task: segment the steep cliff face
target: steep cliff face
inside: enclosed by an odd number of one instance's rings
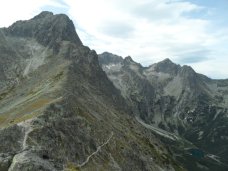
[[[117,62],[113,62],[115,57],[114,55],[105,53],[99,56],[99,59],[101,66],[115,86],[115,87],[119,89],[129,105],[132,106],[135,116],[141,118],[145,123],[179,135],[185,138],[202,149],[207,153],[212,153],[218,156],[226,163],[228,163],[227,138],[227,132],[228,122],[227,118],[228,114],[227,107],[227,91],[228,89],[227,80],[212,80],[203,75],[197,73],[190,67],[177,65],[168,59],[152,65],[148,67],[143,67],[128,57]],[[113,59],[107,62],[109,58]]]
[[[163,170],[171,171],[176,170],[185,170],[171,155],[165,146],[151,130],[145,127],[134,118],[131,107],[126,103],[120,92],[107,77],[99,64],[96,52],[83,45],[77,35],[71,20],[66,15],[54,15],[49,12],[43,12],[29,21],[20,21],[7,28],[0,29],[0,99],[0,170],[19,171],[27,170],[29,171],[40,170],[44,171],[65,170],[152,170],[158,171]]]
[[[67,16],[63,14],[53,15],[53,13],[45,11],[36,16],[30,20],[26,21],[18,21],[8,28],[4,29],[6,36],[22,37],[27,38],[33,38],[39,43],[45,46],[56,46],[56,44],[62,41],[70,41],[75,44],[80,45],[82,44],[75,30],[73,23]]]

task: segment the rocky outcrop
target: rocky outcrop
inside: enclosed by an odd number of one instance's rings
[[[106,52],[105,52],[101,54],[100,54],[98,59],[99,61],[99,63],[103,64],[101,65],[107,64],[114,63],[112,64],[117,64],[122,62],[123,60],[123,58],[119,56]]]
[[[65,15],[64,14],[54,15],[50,12],[44,11],[30,20],[26,21],[18,21],[8,28],[4,29],[6,35],[9,36],[20,37],[35,38],[37,42],[45,46],[51,47],[55,47],[56,45],[62,41],[70,41],[75,44],[80,45],[82,44],[75,30],[75,28],[73,22]]]

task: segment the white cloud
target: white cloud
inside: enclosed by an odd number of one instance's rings
[[[46,5],[51,6],[62,8],[64,7],[62,4],[55,0],[15,0],[0,0],[1,7],[0,8],[0,17],[1,15],[0,23],[0,27],[6,27],[10,25],[14,22],[18,20],[24,20],[29,19],[40,12],[41,12],[41,8]]]
[[[28,19],[40,12],[43,6],[50,6],[58,8],[64,8],[64,12],[68,10],[68,14],[73,20],[76,26],[77,31],[83,43],[100,53],[107,51],[123,56],[131,55],[136,61],[147,65],[161,60],[167,57],[178,63],[187,64],[193,66],[196,71],[212,77],[228,77],[228,67],[224,67],[228,60],[228,51],[225,46],[228,40],[228,29],[219,26],[215,27],[212,20],[204,18],[193,14],[208,14],[213,15],[213,10],[182,0],[123,0],[98,0],[94,1],[88,0],[23,0],[19,1],[7,0],[9,1],[1,0],[0,14],[1,18],[0,22],[0,26],[7,26],[20,19]],[[63,1],[67,6],[63,5]]]
[[[228,61],[228,59],[223,58],[228,55],[228,52],[224,49],[224,45],[227,40],[224,36],[228,31],[217,30],[212,32],[210,28],[214,28],[211,21],[197,17],[190,17],[194,12],[211,13],[209,9],[186,1],[156,0],[143,0],[139,1],[133,0],[111,0],[107,1],[103,0],[92,1],[86,0],[64,0],[69,6],[69,13],[76,23],[79,29],[78,32],[82,37],[82,41],[87,45],[101,53],[104,51],[109,51],[124,56],[131,55],[137,61],[147,65],[161,60],[168,57],[175,62],[192,65],[196,71],[212,77],[218,77],[220,73],[224,77],[228,77],[228,69],[221,64]],[[203,65],[216,66],[213,70]],[[87,35],[81,32],[81,28],[85,32],[91,34]],[[210,65],[214,63],[217,61],[217,65]],[[93,35],[92,40],[89,36]],[[216,70],[217,74],[213,71]]]

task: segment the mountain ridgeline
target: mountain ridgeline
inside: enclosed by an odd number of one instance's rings
[[[29,20],[16,22],[7,28],[0,28],[0,171],[73,171],[77,170],[88,171],[96,170],[125,171],[137,170],[154,171],[219,170],[224,171],[228,169],[227,163],[228,157],[227,145],[228,137],[227,128],[228,80],[212,80],[202,75],[195,73],[193,69],[187,66],[182,67],[173,63],[168,59],[146,68],[135,62],[129,57],[125,58],[109,53],[104,53],[98,56],[95,51],[83,45],[75,30],[73,23],[65,14],[55,14],[45,11]]]
[[[175,64],[170,60],[166,59],[158,63],[153,64],[148,67],[144,67],[134,61],[129,57],[123,58],[107,52],[99,55],[99,61],[103,69],[116,88],[120,90],[127,103],[133,111],[135,117],[139,118],[148,124],[175,134],[180,136],[191,142],[199,148],[203,150],[207,153],[211,153],[222,159],[227,165],[228,161],[228,80],[214,80],[197,73],[189,66],[182,66]]]

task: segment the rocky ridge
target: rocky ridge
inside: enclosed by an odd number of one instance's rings
[[[116,55],[107,52],[99,55],[100,64],[105,72],[116,88],[120,90],[122,95],[128,104],[133,110],[134,115],[145,123],[155,128],[159,128],[174,134],[187,140],[197,146],[197,148],[201,149],[210,156],[212,154],[218,157],[226,166],[228,162],[227,139],[226,140],[227,134],[228,122],[227,118],[228,114],[227,106],[228,102],[227,93],[228,87],[227,80],[214,80],[195,72],[191,67],[178,65],[167,59],[149,66],[145,68],[128,57],[124,58],[118,57],[118,62],[113,62]],[[204,168],[210,170],[212,166],[208,167],[204,162]],[[197,170],[197,168],[193,168],[189,170]],[[198,168],[198,170],[203,170],[202,168]]]
[[[83,45],[78,37],[71,20],[65,15],[55,15],[49,12],[43,12],[30,20],[17,22],[7,28],[0,29],[0,99],[0,171],[29,171],[40,170],[44,171],[77,170],[145,170],[164,171],[185,170],[181,164],[175,160],[162,142],[150,129],[146,128],[134,118],[132,111],[119,91],[108,78],[100,66],[96,52]]]

